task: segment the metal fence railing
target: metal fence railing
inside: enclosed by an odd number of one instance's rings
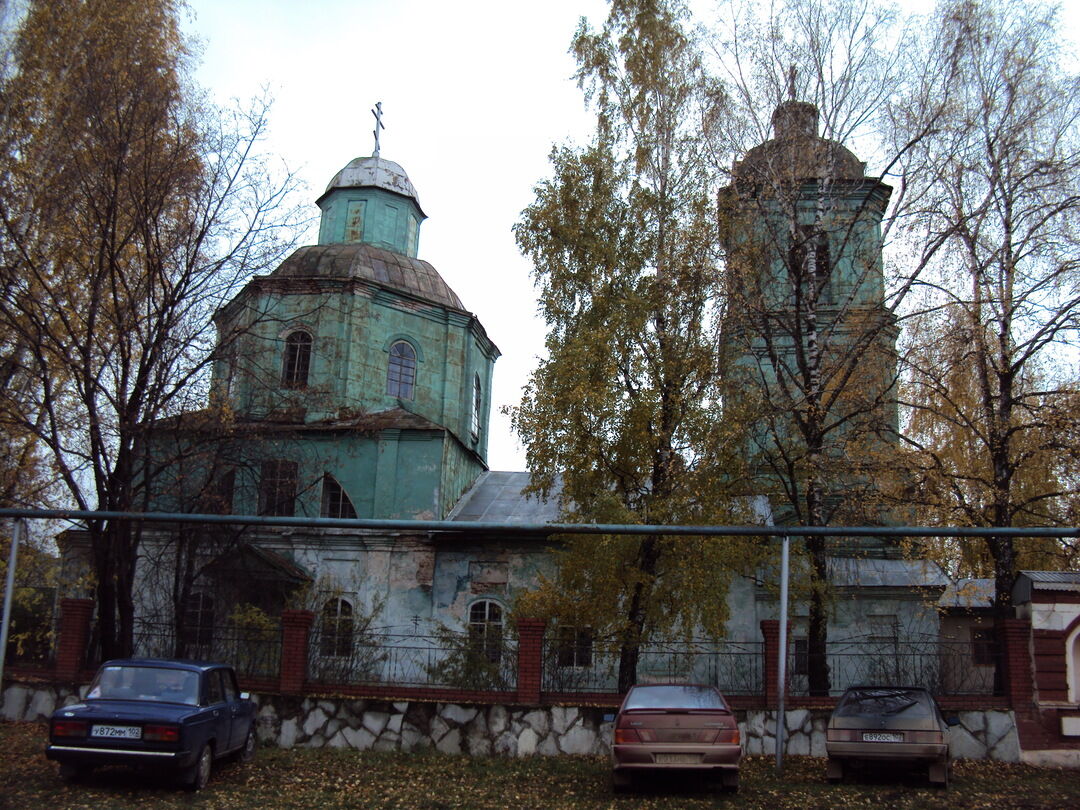
[[[762,690],[763,651],[761,642],[746,642],[698,640],[686,642],[653,641],[640,646],[637,672],[639,682],[690,681],[714,685],[727,695],[760,694]],[[620,650],[617,644],[596,642],[584,643],[580,637],[570,638],[554,633],[544,639],[542,685],[543,691],[608,693],[617,692],[620,661]]]
[[[863,685],[902,686],[922,686],[937,696],[966,695],[993,695],[999,684],[996,674],[999,658],[997,644],[983,642],[973,643],[928,637],[924,638],[866,639],[828,642],[826,648],[830,695],[839,695],[850,686]],[[813,661],[805,646],[797,641],[788,659],[789,690],[792,695],[805,695],[809,693],[809,674]]]
[[[518,639],[511,631],[482,637],[443,630],[429,635],[352,629],[341,623],[326,625],[316,619],[309,635],[307,680],[312,684],[455,688],[482,691],[515,691],[518,677]],[[835,696],[854,685],[922,686],[937,696],[990,695],[1000,694],[1000,648],[997,640],[962,641],[928,635],[919,637],[861,638],[828,641],[826,647],[829,694]],[[135,656],[216,660],[231,664],[242,677],[278,679],[283,639],[278,621],[271,619],[255,626],[233,622],[179,628],[169,622],[139,620],[134,631],[133,652]],[[763,695],[766,649],[762,641],[694,640],[690,641],[652,641],[641,645],[637,669],[637,682],[689,681],[714,685],[726,695]],[[617,643],[553,626],[544,637],[541,650],[541,688],[544,692],[617,694],[621,653]],[[810,695],[810,672],[814,662],[804,639],[792,638],[786,668],[789,695]],[[55,627],[41,645],[10,659],[33,666],[49,666],[55,660]],[[87,644],[87,666],[99,663],[95,632]]]
[[[421,635],[369,632],[341,633],[338,626],[324,628],[317,621],[310,635],[308,676],[310,681],[323,684],[352,684],[449,687],[476,690],[514,691],[517,684],[517,640],[509,635],[487,637],[481,640],[466,633],[441,632],[434,635]]]
[[[281,631],[276,624],[256,627],[232,624],[180,628],[180,632],[172,623],[143,621],[136,624],[133,640],[134,655],[140,657],[179,658],[220,661],[227,663],[234,667],[238,675],[257,678],[277,678],[279,674],[281,649]]]
[[[5,660],[11,664],[34,667],[47,667],[54,663],[57,616],[55,611],[56,599],[56,587],[16,586],[12,606],[12,619],[9,631]]]

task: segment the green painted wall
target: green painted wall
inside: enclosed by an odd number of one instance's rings
[[[322,213],[318,244],[338,244],[367,243],[415,258],[418,248],[419,226],[425,217],[415,202],[407,197],[378,188],[364,187],[336,189],[327,194],[319,203]]]

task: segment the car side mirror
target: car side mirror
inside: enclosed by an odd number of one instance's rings
[[[955,726],[960,724],[960,720],[958,716],[954,715],[949,716],[945,717],[945,724],[951,727]]]

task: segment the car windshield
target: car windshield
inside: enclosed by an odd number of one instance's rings
[[[932,717],[933,709],[930,697],[925,691],[914,689],[890,688],[851,689],[844,694],[835,711],[836,716],[866,716],[875,717],[904,715],[906,717]]]
[[[199,701],[198,688],[199,679],[196,672],[173,668],[134,666],[106,666],[99,671],[86,697],[92,699],[149,700],[197,705]]]
[[[684,685],[650,685],[648,686],[636,686],[631,689],[624,705],[625,710],[651,709],[728,710],[724,700],[714,688],[706,686]]]

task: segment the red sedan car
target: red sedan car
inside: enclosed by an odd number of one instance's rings
[[[614,791],[621,792],[631,788],[635,777],[646,773],[669,772],[685,772],[709,777],[718,781],[728,791],[738,790],[738,768],[742,752],[738,725],[734,714],[719,691],[713,686],[692,684],[652,684],[633,686],[627,694],[616,718],[612,750]]]

